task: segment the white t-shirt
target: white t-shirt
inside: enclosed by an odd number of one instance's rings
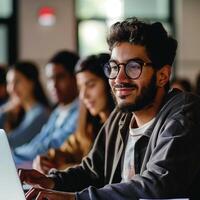
[[[131,128],[131,125],[133,121],[133,117],[130,124],[129,129],[130,134],[129,135],[125,152],[124,162],[123,164],[122,175],[121,173],[122,178],[122,182],[126,182],[130,180],[135,174],[134,157],[134,152],[135,144],[144,133],[152,124],[153,123],[155,118],[154,118],[142,126],[137,128]]]
[[[71,107],[71,103],[66,105],[61,105],[56,108],[57,110],[58,116],[55,122],[55,127],[59,128],[63,123],[63,122],[68,115],[70,114],[69,111]]]

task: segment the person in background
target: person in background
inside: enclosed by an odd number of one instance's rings
[[[79,98],[82,103],[80,107],[79,114],[79,121],[77,129],[75,133],[71,135],[59,149],[51,149],[47,155],[43,155],[39,156],[35,159],[33,163],[33,167],[43,173],[47,173],[51,168],[62,169],[73,166],[79,164],[84,156],[88,153],[92,146],[97,134],[99,131],[102,124],[106,121],[114,107],[114,104],[109,85],[108,80],[104,73],[103,69],[103,65],[108,62],[110,58],[109,54],[102,53],[102,54],[88,56],[80,60],[76,66],[75,70],[76,78],[79,90]]]
[[[1,110],[1,106],[5,104],[6,103],[8,99],[8,95],[6,87],[6,74],[7,72],[4,66],[0,66],[0,112]]]
[[[191,84],[189,80],[185,78],[176,78],[175,80],[174,78],[171,82],[171,88],[176,88],[182,90],[180,91],[192,92],[192,88]]]
[[[32,162],[35,158],[38,155],[46,153],[50,148],[59,148],[68,137],[75,131],[77,122],[78,113],[78,109],[79,105],[77,97],[78,94],[75,76],[74,73],[74,68],[79,58],[77,54],[67,51],[60,51],[53,56],[49,61],[45,68],[47,79],[47,87],[51,95],[57,103],[57,107],[53,111],[50,116],[48,121],[42,128],[40,132],[30,142],[21,146],[17,148],[13,151],[13,157],[15,162],[17,166],[22,166],[24,165],[28,167],[32,166]]]
[[[98,135],[91,151],[83,160],[81,164],[77,166],[63,171],[53,170],[46,176],[40,173],[36,170],[19,170],[20,180],[36,186],[32,188],[26,193],[27,200],[33,199],[31,198],[54,200],[122,200],[183,198],[192,199],[200,199],[200,161],[199,157],[200,153],[200,136],[199,132],[200,126],[200,97],[191,93],[182,92],[179,90],[170,90],[169,82],[173,63],[176,53],[177,45],[177,41],[168,35],[161,22],[150,23],[146,23],[134,18],[130,18],[120,22],[118,22],[111,26],[107,41],[111,52],[111,59],[105,66],[105,72],[109,80],[112,91],[117,102],[117,107],[112,113]]]
[[[39,72],[37,66],[33,62],[27,61],[20,61],[10,67],[7,73],[7,90],[10,95],[11,99],[8,103],[10,105],[9,109],[5,109],[4,112],[1,112],[0,117],[2,126],[1,128],[5,129],[8,134],[8,138],[11,148],[13,149],[29,142],[35,137],[42,127],[47,120],[49,115],[49,104],[39,79]]]
[[[199,73],[196,78],[195,86],[194,89],[194,93],[198,95],[200,95],[200,73]]]

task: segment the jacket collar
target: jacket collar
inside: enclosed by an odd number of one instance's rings
[[[169,103],[171,99],[181,92],[179,89],[171,89],[165,96],[159,112],[158,113],[155,118],[156,118],[151,126],[145,131],[144,136],[150,137],[155,126],[158,121],[159,117],[160,117],[160,113],[162,113],[163,108],[164,110],[165,105]],[[121,136],[124,142],[126,141],[126,135],[128,134],[123,134],[128,132],[127,130],[127,126],[128,128],[133,115],[132,113],[123,113],[121,118],[119,122],[119,126],[121,131],[119,132],[122,133]]]

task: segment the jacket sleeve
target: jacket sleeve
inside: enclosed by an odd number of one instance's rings
[[[55,190],[72,192],[79,191],[91,185],[92,185],[98,188],[103,187],[104,179],[104,155],[105,149],[104,151],[105,143],[105,127],[103,126],[100,131],[96,139],[93,147],[88,155],[84,158],[83,159],[81,164],[75,167],[72,167],[64,171],[55,170],[51,170],[49,174],[49,176],[53,178],[56,184]]]
[[[98,189],[92,186],[80,192],[76,193],[76,200],[108,200],[112,199],[133,200],[141,198],[175,198],[192,197],[196,193],[195,188],[200,183],[195,181],[200,179],[200,161],[199,157],[200,151],[200,136],[199,132],[200,128],[200,121],[199,123],[200,116],[199,112],[200,108],[199,100],[192,105],[187,105],[168,119],[165,119],[159,130],[151,134],[156,134],[150,139],[154,138],[155,142],[150,141],[151,154],[143,172],[134,176],[129,182],[106,185],[102,188]]]

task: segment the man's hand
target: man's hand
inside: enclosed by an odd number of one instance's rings
[[[37,170],[42,173],[47,174],[51,168],[56,168],[56,166],[48,157],[44,155],[39,155],[41,156],[38,156],[34,159],[33,164],[33,168]]]
[[[42,187],[48,189],[53,189],[55,185],[54,180],[49,177],[48,177],[41,173],[35,170],[19,169],[18,171],[21,182],[24,182],[33,186],[37,186]]]
[[[27,200],[32,200],[34,198],[37,200],[47,200],[45,199],[50,200],[75,200],[75,195],[72,193],[61,192],[50,190],[39,188],[33,188],[31,189],[27,192],[25,196]]]

